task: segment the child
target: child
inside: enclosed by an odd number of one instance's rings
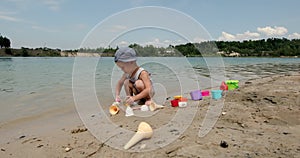
[[[131,105],[135,102],[140,102],[137,104],[143,104],[150,105],[151,101],[151,99],[154,95],[154,91],[151,79],[150,78],[150,74],[145,70],[137,65],[136,60],[137,60],[136,56],[136,52],[131,48],[127,47],[123,47],[118,49],[115,54],[115,58],[114,60],[117,65],[124,73],[118,82],[117,81],[115,92],[116,97],[116,101],[119,102],[121,101],[120,94],[121,89],[124,84],[125,91],[127,96],[126,99],[126,103],[130,105]]]

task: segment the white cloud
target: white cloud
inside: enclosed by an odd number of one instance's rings
[[[280,36],[284,35],[289,31],[284,27],[278,27],[276,26],[273,28],[269,26],[267,26],[262,28],[258,27],[257,30],[257,31],[264,34],[268,36]]]
[[[287,37],[290,39],[300,39],[300,34],[298,33],[294,33],[292,34],[291,34]]]
[[[258,39],[260,36],[260,34],[255,32],[245,31],[247,32],[245,32],[242,34],[237,34],[236,36],[237,40],[253,39]]]
[[[128,26],[120,25],[114,25],[108,28],[110,29],[107,31],[112,32],[120,32],[128,28],[126,27]]]
[[[192,42],[195,43],[200,43],[206,41],[208,41],[200,37],[195,37]]]
[[[33,29],[38,30],[45,32],[51,32],[49,33],[60,32],[57,30],[51,29],[39,26],[32,26]]]
[[[6,11],[0,11],[0,14],[3,15],[9,15],[16,14],[18,12]]]
[[[117,46],[127,46],[131,44],[135,43],[144,47],[144,46],[148,46],[151,45],[155,47],[169,47],[167,46],[172,45],[174,46],[179,44],[183,44],[184,43],[180,40],[174,40],[164,39],[164,40],[157,38],[153,38],[155,39],[152,39],[148,41],[144,42],[130,41],[123,41],[125,40],[118,42],[117,41]],[[112,46],[115,47],[115,45]]]
[[[17,22],[22,21],[22,20],[17,18],[13,16],[14,14],[15,16],[16,12],[10,12],[0,11],[0,19],[8,21]]]
[[[236,40],[235,36],[231,34],[224,32],[223,31],[221,37],[218,38],[218,40],[225,41],[231,41]]]
[[[276,37],[286,35],[288,31],[285,27],[279,27],[275,26],[273,27],[267,26],[265,27],[258,27],[257,30],[259,32],[253,32],[247,31],[243,33],[232,34],[224,32],[222,32],[222,34],[218,39],[218,40],[227,41],[235,41],[250,40],[256,40],[260,38],[262,38],[263,35],[266,35],[263,37]],[[288,36],[290,38],[299,38],[300,36],[300,34],[298,33],[294,33]]]
[[[119,48],[120,47],[124,47],[129,45],[130,44],[126,41],[122,41],[118,43]]]
[[[222,32],[222,34],[218,39],[218,40],[223,41],[236,41],[251,40],[255,40],[259,38],[260,38],[260,34],[256,32],[253,32],[247,31],[243,33],[234,34],[236,35],[230,34],[231,33]]]
[[[43,2],[50,10],[57,11],[59,10],[61,6],[60,7],[62,0],[43,0]]]
[[[155,46],[156,47],[168,47],[170,45],[176,46],[174,45],[182,44],[181,40],[174,40],[164,39],[163,41],[158,38],[154,38],[153,40],[143,43],[141,43],[142,46],[151,45]]]
[[[0,19],[8,21],[17,22],[22,20],[19,19],[11,16],[5,15],[0,15]]]
[[[172,41],[170,40],[165,40],[162,42],[167,43],[172,43]]]
[[[160,42],[160,39],[156,38],[155,38],[151,41],[149,41],[142,44],[140,44],[144,46],[147,45],[151,45],[160,47],[166,45],[164,43]]]
[[[183,43],[180,39],[172,41],[173,40],[169,40],[167,39],[163,41],[163,43],[162,47],[168,47],[169,45],[173,45],[173,46],[181,44],[183,44]]]
[[[49,9],[53,11],[57,11],[60,10],[62,2],[66,0],[38,0],[40,1],[36,0],[5,0],[14,6],[16,10],[26,10],[30,9],[30,8],[32,5],[32,3],[37,3],[45,6]]]

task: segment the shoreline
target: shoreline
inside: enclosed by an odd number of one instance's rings
[[[75,55],[71,53],[66,53],[62,52],[61,54],[63,55],[59,56],[0,56],[0,60],[2,58],[68,58],[85,57],[104,57],[113,58],[113,56],[103,55],[100,54],[102,53],[77,53],[80,55]],[[195,58],[212,57],[231,58],[279,58],[296,59],[300,58],[300,56],[222,56],[218,55],[214,56],[207,56],[203,55],[205,56],[137,56],[140,57],[157,57],[161,58],[168,57],[166,58],[175,57],[175,58],[178,57]]]
[[[109,157],[113,156],[124,157],[147,157],[151,156],[160,157],[193,157],[197,156],[204,157],[272,157],[295,157],[300,154],[300,146],[298,141],[300,136],[300,120],[298,116],[300,115],[300,90],[296,87],[300,87],[300,73],[291,73],[283,75],[276,75],[248,80],[240,84],[240,88],[226,93],[224,105],[222,111],[226,113],[220,116],[214,128],[203,138],[199,138],[197,134],[208,107],[209,97],[199,101],[199,109],[192,123],[184,133],[176,140],[170,144],[156,151],[142,152],[141,153],[118,150],[108,146],[97,140],[83,125],[77,113],[74,105],[68,105],[62,109],[54,110],[46,115],[38,114],[30,118],[17,120],[13,123],[5,124],[0,126],[0,131],[3,135],[1,139],[1,154],[7,157],[26,157],[26,155],[32,157],[97,157],[105,155]],[[109,117],[114,121],[123,125],[127,124],[127,128],[134,130],[139,120],[134,117],[125,117],[122,112],[114,117]],[[159,117],[163,121],[168,121],[175,111],[173,107],[168,107],[159,111],[155,117]],[[220,147],[220,140],[226,141],[230,145],[226,148]],[[150,120],[155,128],[159,127],[161,123]],[[137,145],[146,144],[150,141],[145,140]],[[11,137],[5,141],[3,136]],[[70,151],[65,151],[66,148],[70,148]],[[189,100],[189,105],[194,102]],[[132,120],[132,122],[125,121]]]

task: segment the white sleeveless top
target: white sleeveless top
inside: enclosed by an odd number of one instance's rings
[[[142,71],[146,71],[144,68],[140,67],[136,72],[135,74],[131,79],[130,76],[131,75],[127,74],[127,79],[131,80],[129,81],[131,82],[135,85],[134,86],[136,85],[134,83],[138,80],[140,75]],[[150,76],[150,80],[152,87],[152,91],[154,92],[153,82],[152,81],[151,77]],[[147,72],[150,74],[148,75],[151,76],[151,73]]]
[[[132,83],[136,83],[134,82],[138,80],[140,75],[143,70],[144,72],[144,68],[142,68],[140,67],[136,72],[134,76],[131,78],[130,77],[128,73],[127,77]],[[149,75],[150,75],[150,74],[149,73]]]

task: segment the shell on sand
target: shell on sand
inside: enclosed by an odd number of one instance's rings
[[[126,117],[131,116],[135,115],[134,114],[133,109],[129,106],[127,106],[125,111],[125,115]]]
[[[163,105],[159,105],[153,102],[151,102],[150,107],[149,105],[150,111],[154,111],[158,109],[164,108],[164,106]]]
[[[110,106],[109,111],[111,115],[116,115],[119,111],[119,107],[118,106],[113,104],[113,105]]]
[[[135,134],[124,147],[124,149],[128,149],[140,141],[144,139],[148,139],[152,137],[153,133],[153,131],[151,127],[148,123],[144,122],[141,122],[138,127],[138,131]]]

